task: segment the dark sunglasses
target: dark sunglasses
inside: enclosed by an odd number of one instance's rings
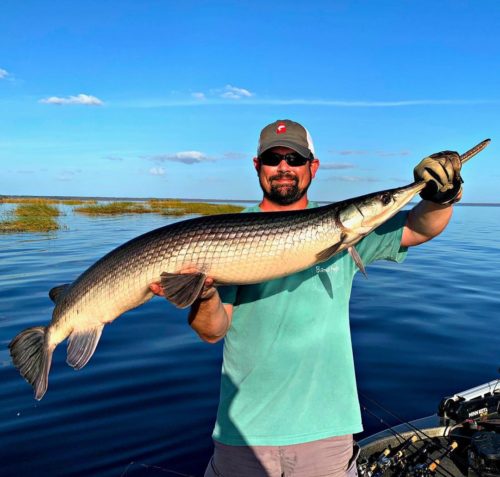
[[[279,165],[282,160],[285,160],[288,165],[292,167],[297,167],[305,165],[312,157],[305,157],[295,152],[286,154],[280,154],[276,152],[270,151],[265,151],[258,157],[262,165],[271,166],[275,166]]]

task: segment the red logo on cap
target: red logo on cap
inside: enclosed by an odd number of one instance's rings
[[[282,123],[278,125],[276,131],[277,134],[281,134],[286,133],[286,127],[284,123]]]

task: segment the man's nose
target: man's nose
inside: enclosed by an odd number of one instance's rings
[[[290,166],[288,164],[285,159],[282,159],[278,165],[277,168],[278,171],[286,171],[290,170]]]

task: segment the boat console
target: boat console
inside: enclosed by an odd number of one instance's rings
[[[376,434],[359,442],[361,452],[358,461],[358,477],[428,477],[432,476],[459,477],[500,477],[500,380],[495,380],[442,399],[436,415],[396,426]]]

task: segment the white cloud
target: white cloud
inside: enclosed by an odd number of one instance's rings
[[[206,95],[202,92],[193,92],[191,95],[193,98],[198,100],[202,101],[206,99]]]
[[[124,160],[124,158],[117,156],[107,156],[105,157],[107,160],[120,162]]]
[[[149,170],[149,172],[150,174],[156,176],[162,176],[166,174],[166,170],[162,167],[154,167]]]
[[[172,162],[180,162],[186,164],[193,164],[205,162],[211,162],[214,160],[203,153],[198,151],[183,151],[172,154],[168,154],[152,156],[148,157],[148,159],[161,162],[169,161]]]
[[[368,156],[366,155],[381,157],[392,157],[409,156],[411,153],[407,150],[394,151],[376,150],[333,150],[329,152],[337,155],[346,156]]]
[[[352,176],[333,176],[326,179],[332,181],[348,182],[352,183],[361,182],[366,182],[370,183],[374,182],[378,182],[381,180],[374,178],[370,177]]]
[[[54,96],[40,100],[39,102],[44,104],[63,105],[72,105],[76,104],[80,105],[99,106],[103,105],[103,101],[98,98],[97,97],[85,94],[79,94],[76,96],[62,97],[58,97]]]
[[[56,180],[66,182],[71,181],[76,178],[74,177],[78,174],[82,174],[82,169],[62,169],[56,177]]]
[[[224,153],[223,156],[226,159],[236,159],[236,160],[249,158],[253,156],[250,154],[241,153],[241,152],[230,151]]]
[[[397,107],[445,105],[467,105],[490,104],[499,104],[500,101],[495,99],[487,100],[476,99],[466,100],[456,99],[446,100],[435,99],[413,100],[379,101],[371,101],[320,99],[265,99],[263,100],[253,100],[251,104],[258,105],[293,105],[320,106],[364,108],[379,107]]]
[[[9,75],[9,74],[5,69],[1,69],[0,67],[0,79],[4,79],[8,77]]]
[[[348,163],[321,163],[320,168],[320,169],[329,170],[340,170],[353,168],[356,166],[355,165]]]
[[[374,151],[359,149],[348,149],[339,151],[333,150],[328,152],[340,156],[366,156],[389,157],[393,157],[408,156],[412,153],[408,150],[396,151],[392,151],[374,150]]]
[[[223,91],[220,95],[222,98],[227,99],[239,99],[247,97],[250,97],[255,96],[249,90],[242,88],[235,87],[231,85],[226,85]]]
[[[354,100],[350,101],[329,99],[283,99],[263,98],[257,99],[255,94],[246,89],[233,87],[229,85],[222,89],[213,89],[206,93],[191,93],[191,98],[177,99],[156,99],[128,100],[124,102],[113,102],[114,107],[147,108],[161,108],[186,106],[190,107],[211,106],[223,104],[243,104],[247,106],[288,106],[292,105],[315,106],[338,108],[385,108],[418,107],[448,105],[453,106],[486,105],[500,105],[500,100],[494,99],[475,99],[465,100],[457,99],[447,100],[443,99],[387,101],[362,101]],[[194,94],[205,95],[203,100],[195,98]]]

